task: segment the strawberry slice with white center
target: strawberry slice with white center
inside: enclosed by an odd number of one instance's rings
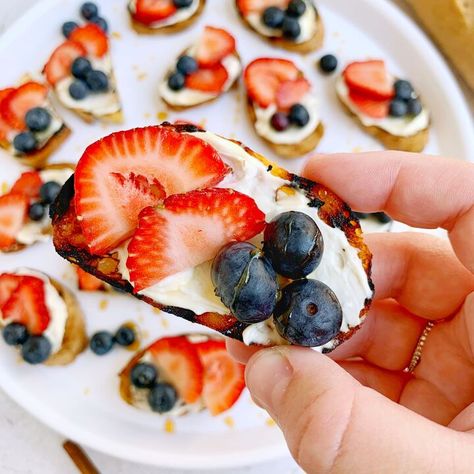
[[[23,276],[12,274],[5,273],[0,275],[0,312],[4,305],[9,299],[20,283]]]
[[[26,219],[29,205],[29,201],[28,197],[22,194],[14,193],[7,193],[7,194],[0,196],[0,250],[6,250],[16,241],[16,237],[23,226]]]
[[[196,348],[183,336],[162,338],[149,347],[148,351],[151,355],[154,362],[158,368],[160,378],[165,380],[174,386],[180,398],[185,402],[191,404],[197,401],[201,396],[203,385],[203,367]]]
[[[365,96],[349,90],[349,98],[361,113],[370,117],[378,119],[381,119],[388,116],[390,103],[390,100],[378,100],[369,98]]]
[[[263,230],[265,223],[265,215],[260,211],[252,198],[231,189],[212,188],[168,197],[162,207],[144,209],[140,215],[138,227],[128,247],[127,267],[130,271],[130,278],[136,293],[155,284],[167,277],[205,262],[214,258],[220,248],[232,241],[244,241],[253,237]]]
[[[165,127],[154,126],[114,133],[89,146],[80,160],[75,173],[75,196],[76,212],[81,218],[81,227],[91,252],[101,255],[115,248],[122,241],[131,236],[136,226],[138,215],[142,209],[159,201],[162,193],[157,189],[162,187],[167,195],[185,192],[218,184],[229,171],[214,148],[198,138],[188,134],[182,134]],[[117,176],[130,177],[130,169],[136,177],[125,186]],[[143,186],[146,180],[149,186]]]
[[[85,291],[99,291],[104,289],[104,283],[100,280],[94,276],[86,272],[81,268],[76,266],[76,271],[78,279],[78,286],[80,290]]]
[[[87,52],[83,45],[72,40],[67,40],[55,49],[44,67],[43,72],[49,84],[54,85],[62,79],[71,75],[71,67],[73,62],[76,58],[86,56]]]
[[[244,75],[244,79],[249,97],[264,109],[275,102],[277,93],[282,83],[296,80],[300,74],[299,70],[292,61],[282,59],[268,58],[259,58],[250,63],[245,70]]]
[[[229,76],[225,67],[221,64],[218,64],[211,67],[202,68],[186,76],[185,85],[188,88],[209,93],[218,94],[222,92]]]
[[[14,184],[11,190],[12,193],[19,193],[24,195],[32,199],[38,197],[40,193],[40,189],[43,184],[43,182],[39,173],[35,171],[29,171],[21,174],[17,181]]]
[[[369,60],[371,61],[354,62],[348,65],[344,71],[343,76],[346,83],[350,90],[357,93],[376,100],[391,99],[394,95],[394,81],[387,72],[385,64],[383,60]]]
[[[276,94],[276,100],[277,106],[279,110],[287,111],[294,105],[300,102],[301,99],[308,93],[311,88],[310,84],[305,78],[301,77],[293,81],[286,81],[280,84]]]
[[[290,1],[291,0],[237,0],[237,6],[239,10],[243,15],[247,15],[253,13],[259,13],[263,12],[266,8],[271,7],[278,7],[284,10],[286,9]]]
[[[27,82],[10,93],[1,101],[0,108],[0,114],[7,123],[9,125],[15,129],[22,130],[26,128],[25,117],[27,112],[31,109],[38,106],[43,106],[48,94],[48,89],[45,85],[34,82]]]
[[[227,410],[233,406],[240,396],[245,386],[244,372],[246,367],[236,362],[231,358],[226,349],[224,341],[209,340],[205,342],[195,344],[202,363],[204,368],[204,376],[202,398],[207,409],[215,416]]]
[[[95,57],[102,57],[107,52],[109,48],[107,35],[105,33],[100,27],[93,23],[89,23],[81,27],[74,29],[70,35],[69,40],[76,42],[83,46],[88,54]]]
[[[209,26],[206,26],[203,35],[198,44],[196,56],[197,61],[200,67],[210,67],[220,63],[222,59],[234,52],[236,48],[236,43],[234,37],[229,33],[226,30]]]
[[[15,90],[13,89],[15,88],[5,88],[7,89],[0,90],[0,142],[2,142],[7,141],[8,135],[8,134],[12,129],[12,128],[4,119],[1,114],[1,104],[6,97]]]
[[[176,13],[177,8],[174,4],[173,0],[137,0],[135,11],[133,14],[133,18],[137,21],[146,25],[149,25],[167,18]]]

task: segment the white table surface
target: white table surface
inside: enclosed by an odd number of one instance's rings
[[[62,448],[63,437],[39,422],[11,400],[0,390],[0,473],[69,474],[78,472]],[[170,469],[164,470],[123,461],[87,448],[87,452],[102,473],[127,474],[135,473],[146,474],[158,474],[171,473]],[[29,8],[40,0],[0,0],[0,34]],[[289,474],[301,472],[291,459],[283,459],[274,462],[237,470],[225,470],[226,474],[265,474],[270,472],[274,474]],[[474,94],[461,84],[471,110],[474,115]],[[404,9],[403,0],[393,0]],[[173,471],[174,474],[179,474],[180,471]]]

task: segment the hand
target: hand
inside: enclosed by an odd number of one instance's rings
[[[365,323],[353,338],[339,347],[327,357],[309,349],[285,346],[260,350],[230,340],[227,347],[239,361],[247,362],[246,381],[255,402],[267,410],[281,428],[294,458],[308,473],[339,472],[474,472],[474,165],[453,160],[405,153],[381,152],[353,155],[318,156],[308,162],[304,175],[330,187],[355,210],[367,212],[384,211],[394,218],[416,227],[431,228],[442,227],[448,230],[450,241],[419,233],[375,234],[364,236],[373,254],[373,278],[376,290],[373,304]],[[428,320],[438,321],[427,338],[420,362],[412,374],[404,373]]]

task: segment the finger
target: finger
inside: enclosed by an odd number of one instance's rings
[[[226,338],[226,346],[227,350],[232,357],[238,362],[242,364],[246,364],[252,355],[262,348],[261,346],[247,346],[241,342],[230,338]]]
[[[247,385],[255,401],[269,412],[281,428],[291,451],[296,460],[307,473],[339,472],[432,472],[433,465],[441,472],[451,470],[453,456],[459,456],[458,469],[471,469],[468,454],[473,448],[468,435],[449,430],[425,419],[390,401],[373,390],[363,387],[353,378],[333,361],[323,355],[307,349],[291,347],[280,347],[262,350],[252,357],[246,369]],[[453,449],[462,450],[463,457],[458,452],[454,453]]]
[[[431,228],[442,227],[447,229],[456,254],[466,267],[474,271],[474,190],[474,165],[456,160],[401,152],[377,152],[373,153],[323,155],[316,156],[307,163],[304,172],[306,176],[331,188],[355,209],[366,212],[385,211],[396,219],[416,227]]]

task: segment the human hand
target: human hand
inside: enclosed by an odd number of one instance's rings
[[[308,473],[337,472],[474,472],[474,165],[447,159],[397,152],[379,152],[354,155],[317,156],[308,162],[304,175],[332,189],[355,210],[366,212],[384,211],[394,218],[416,227],[431,228],[442,227],[448,230],[449,241],[419,233],[366,234],[365,239],[373,254],[372,274],[376,290],[373,304],[365,323],[353,337],[330,354],[330,358],[306,348],[283,346],[262,350],[246,347],[235,341],[228,341],[228,348],[234,357],[247,364],[246,381],[255,402],[267,410],[281,428],[294,458]],[[402,372],[409,364],[420,337],[428,321],[437,322],[426,339],[420,362],[412,373]]]

